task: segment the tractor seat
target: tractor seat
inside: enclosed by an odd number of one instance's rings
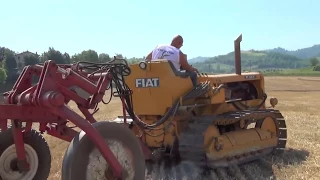
[[[171,61],[167,60],[171,68],[175,75],[183,78],[188,78],[189,76],[189,75],[185,70],[181,71],[180,71],[176,69]]]

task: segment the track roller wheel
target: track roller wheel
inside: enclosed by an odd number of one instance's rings
[[[111,168],[108,168],[108,164],[88,136],[86,136],[85,132],[81,131],[78,136],[75,137],[70,144],[63,159],[62,172],[62,180],[80,180],[108,179],[113,180]],[[110,149],[116,157],[127,175],[127,180],[140,180],[145,179],[145,159],[139,141],[135,136],[131,130],[123,125],[116,123],[103,121],[92,124],[100,133],[108,143]]]
[[[274,117],[267,117],[263,119],[261,119],[257,121],[255,126],[256,128],[260,128],[264,130],[267,130],[271,132],[276,136],[278,137],[278,143],[276,147],[274,149],[273,153],[280,154],[282,153],[286,146],[287,136],[287,131],[285,119],[279,111],[275,111],[277,112],[274,112]]]
[[[0,133],[0,179],[7,180],[44,180],[48,178],[50,172],[51,164],[51,155],[50,150],[46,141],[41,134],[34,130],[32,130],[24,135],[24,144],[27,161],[31,169],[28,171],[19,172],[17,165],[17,157],[16,150],[13,138],[13,133],[11,127],[7,127],[9,128],[5,131]]]

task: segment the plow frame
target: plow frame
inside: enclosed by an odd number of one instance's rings
[[[23,135],[31,131],[33,123],[39,123],[39,131],[69,142],[79,133],[66,124],[70,122],[84,131],[95,145],[112,169],[115,177],[121,178],[123,174],[122,167],[100,134],[91,124],[96,122],[94,115],[97,111],[97,104],[102,101],[105,92],[111,84],[112,80],[112,75],[109,70],[92,74],[82,70],[77,64],[65,65],[57,65],[53,60],[46,60],[43,65],[39,64],[25,67],[13,87],[11,91],[4,93],[4,104],[0,104],[0,128],[2,132],[7,130],[8,122],[10,119],[13,132],[13,137],[18,159],[18,166],[20,170],[28,170],[29,168],[24,150]],[[67,104],[71,100],[75,102],[85,118],[84,118],[71,109]],[[89,98],[85,99],[77,94],[74,87],[79,87],[91,95]],[[148,148],[141,142],[142,149],[147,160],[150,153]],[[31,85],[34,76],[39,76],[38,84]],[[126,116],[125,108],[123,106],[123,115]],[[89,109],[94,109],[93,113],[89,113]],[[123,104],[124,102],[121,96],[119,96]],[[21,123],[25,123],[24,127]]]

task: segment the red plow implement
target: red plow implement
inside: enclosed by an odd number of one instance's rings
[[[131,176],[135,179],[144,179],[145,171],[145,163],[143,159],[148,158],[149,153],[136,136],[123,124],[107,122],[97,122],[93,116],[97,109],[98,103],[103,102],[103,97],[108,88],[112,87],[112,80],[116,85],[117,91],[111,95],[122,98],[132,92],[125,88],[123,77],[131,73],[126,61],[121,59],[115,59],[107,63],[98,63],[80,62],[69,65],[58,65],[50,59],[44,63],[25,67],[11,91],[4,93],[4,104],[0,104],[0,177],[4,180],[42,180],[47,179],[50,171],[51,155],[47,143],[41,134],[45,133],[66,141],[71,142],[65,154],[62,171],[62,179],[68,180],[90,178],[88,167],[90,163],[89,154],[96,149],[105,160],[105,166],[102,175],[112,179],[125,179]],[[105,140],[114,140],[123,144],[127,154],[131,154],[126,161],[131,161],[131,165],[126,169],[115,154]],[[69,101],[74,101],[85,118],[78,114],[67,105]],[[90,98],[82,98],[74,89],[79,88],[90,94]],[[80,133],[67,125],[71,123],[82,130]],[[32,128],[34,123],[39,123],[38,131]],[[39,77],[38,83],[32,84],[34,77]],[[88,110],[94,109],[93,114]],[[126,116],[124,106],[124,117]]]

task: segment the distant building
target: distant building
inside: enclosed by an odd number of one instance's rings
[[[24,51],[24,52],[17,54],[15,54],[15,60],[17,64],[17,68],[19,72],[20,71],[24,68],[25,65],[24,64],[24,57],[32,55],[34,55],[38,57],[40,56],[36,53],[38,52],[34,53],[28,51]]]

